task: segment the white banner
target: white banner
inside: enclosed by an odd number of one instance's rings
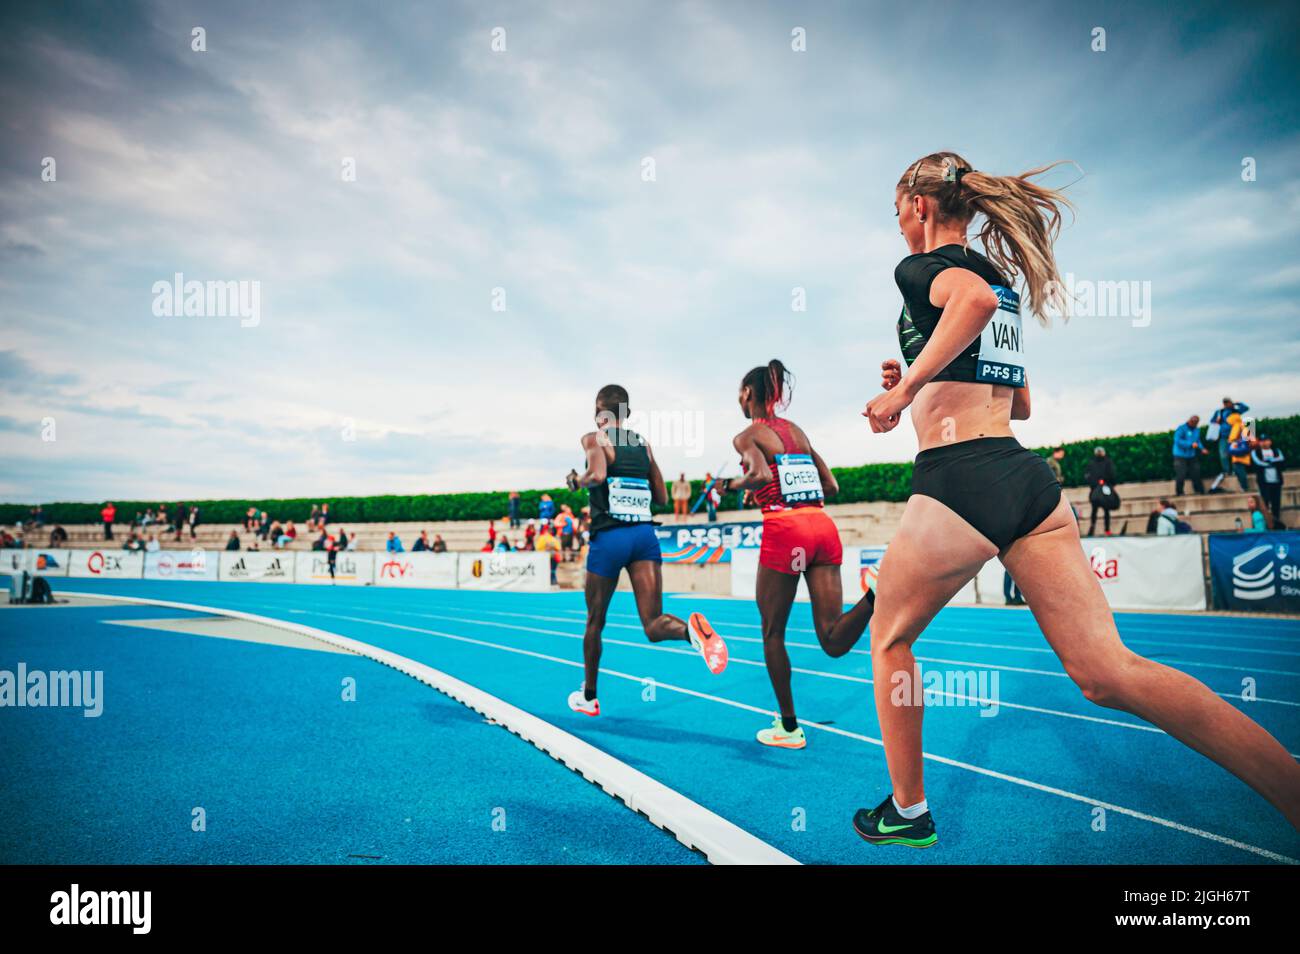
[[[294,582],[296,565],[295,554],[278,551],[245,550],[241,551],[222,551],[219,556],[219,579],[225,581]]]
[[[327,553],[323,551],[296,552],[295,582],[312,584],[371,585],[374,580],[375,554],[368,552],[341,552],[337,554],[334,574],[331,578]]]
[[[218,556],[220,551],[210,552],[200,549],[189,551],[159,551],[144,553],[143,575],[145,579],[162,580],[218,580]]]
[[[375,585],[435,588],[457,588],[458,554],[421,552],[394,554],[383,553],[376,555],[375,572]]]
[[[22,550],[7,550],[2,552],[9,554],[23,554],[21,565],[15,567],[19,570],[26,570],[34,575],[56,577],[68,575],[68,568],[72,551],[64,549],[29,548]],[[5,561],[3,572],[12,572],[15,557]]]
[[[22,549],[0,549],[0,573],[8,574],[19,573],[27,568],[27,551]]]
[[[844,547],[841,568],[842,593],[845,604],[853,604],[860,600],[867,588],[866,576],[875,571],[885,550],[885,546],[868,546],[864,547]],[[731,556],[731,595],[751,599],[755,598],[759,550],[733,550]],[[972,580],[949,602],[953,604],[975,603],[975,588]],[[806,602],[810,600],[805,580],[801,574],[796,593],[796,601]]]
[[[546,552],[503,552],[488,554],[465,554],[458,560],[457,577],[459,587],[469,589],[501,589],[535,591],[550,591],[550,554]]]
[[[1082,540],[1083,549],[1111,606],[1124,609],[1157,609],[1206,610],[1203,560],[1200,535],[1182,534],[1172,536],[1118,537],[1086,538]]]
[[[69,566],[69,576],[76,578],[87,578],[142,579],[145,560],[145,554],[141,551],[110,550],[82,550],[72,551]]]

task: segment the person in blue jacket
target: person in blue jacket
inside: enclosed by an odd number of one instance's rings
[[[1217,490],[1223,479],[1232,472],[1231,455],[1228,445],[1231,428],[1228,418],[1233,413],[1244,414],[1249,410],[1249,406],[1240,402],[1235,402],[1229,397],[1223,397],[1222,405],[1210,418],[1207,429],[1206,441],[1217,441],[1218,451],[1221,467],[1220,473],[1213,482],[1211,492]]]
[[[1199,416],[1193,415],[1174,431],[1172,452],[1175,481],[1175,496],[1182,496],[1185,482],[1189,477],[1195,493],[1203,495],[1204,491],[1200,470],[1200,456],[1209,454],[1201,442],[1199,427]]]

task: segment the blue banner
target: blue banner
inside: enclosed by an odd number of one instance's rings
[[[1215,608],[1300,614],[1300,532],[1267,532],[1258,533],[1217,534],[1209,536],[1209,562]]]
[[[656,531],[660,543],[663,560],[670,563],[697,563],[730,562],[732,548],[755,549],[761,547],[762,535],[762,520],[748,522],[657,526]]]

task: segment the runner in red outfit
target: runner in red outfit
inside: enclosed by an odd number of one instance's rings
[[[823,509],[824,497],[838,492],[837,482],[802,430],[794,423],[775,414],[788,403],[791,386],[790,374],[781,362],[773,359],[766,367],[753,368],[742,381],[739,396],[740,409],[752,423],[734,439],[734,446],[741,455],[743,476],[727,482],[726,490],[747,490],[762,509],[763,533],[755,593],[762,620],[765,661],[781,712],[771,727],[756,734],[761,744],[789,748],[804,748],[807,740],[796,719],[791,689],[791,668],[785,645],[785,629],[801,575],[805,578],[811,598],[815,630],[823,649],[833,657],[843,656],[856,644],[870,621],[874,597],[870,590],[850,611],[844,613],[841,575],[842,549],[836,526]]]

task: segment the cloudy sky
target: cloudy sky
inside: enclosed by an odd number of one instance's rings
[[[1166,5],[991,3],[198,3],[6,4],[0,24],[0,498],[11,501],[326,495],[554,486],[575,463],[596,388],[617,380],[657,425],[664,468],[697,476],[731,457],[737,381],[748,367],[780,356],[798,378],[791,411],[833,465],[907,459],[916,450],[910,426],[874,436],[858,412],[877,390],[879,361],[897,356],[895,264],[906,253],[892,213],[893,183],[917,156],[955,148],[983,170],[1009,174],[1061,158],[1078,214],[1057,245],[1062,270],[1079,282],[1135,282],[1147,313],[1085,316],[1027,333],[1035,416],[1016,430],[1028,444],[1169,427],[1230,393],[1266,415],[1300,410],[1300,94],[1295,73],[1300,17],[1285,5],[1222,13],[1209,4]],[[154,284],[185,280],[259,283],[258,319],[156,315]],[[806,293],[806,311],[792,310],[794,288]]]

